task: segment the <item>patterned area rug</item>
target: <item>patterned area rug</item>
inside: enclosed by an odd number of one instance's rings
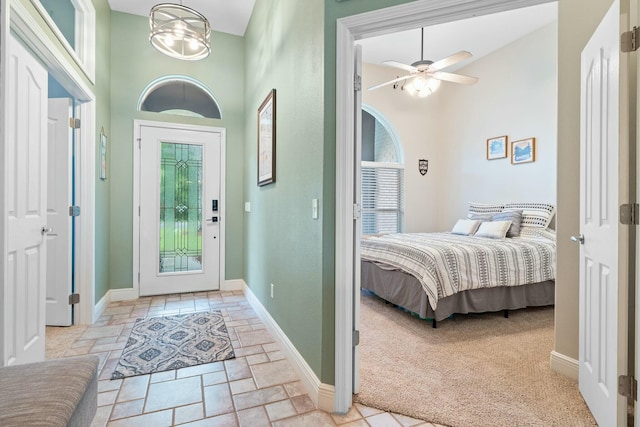
[[[235,358],[228,333],[220,310],[209,312],[204,312],[158,317],[138,319],[134,325],[126,346],[112,375],[111,379],[116,379],[133,376],[176,369]]]

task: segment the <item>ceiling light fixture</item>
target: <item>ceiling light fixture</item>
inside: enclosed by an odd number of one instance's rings
[[[154,47],[161,52],[171,57],[184,60],[198,60],[206,58],[210,53],[210,38],[211,28],[209,22],[203,15],[192,9],[180,4],[163,3],[155,6],[151,9],[149,18],[150,32],[149,40]]]

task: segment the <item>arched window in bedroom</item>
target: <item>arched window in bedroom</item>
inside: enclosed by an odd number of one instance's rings
[[[370,107],[363,105],[362,115],[361,210],[362,234],[373,234],[402,232],[404,228],[404,162],[402,149],[395,132],[384,116]]]
[[[220,119],[222,115],[220,107],[213,94],[204,84],[192,78],[185,76],[164,76],[150,83],[141,94],[137,107],[139,111],[146,111],[195,117]]]

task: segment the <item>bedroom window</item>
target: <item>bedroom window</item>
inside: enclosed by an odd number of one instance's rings
[[[404,209],[404,166],[402,162],[402,150],[393,130],[381,114],[370,108],[363,108],[362,127],[361,199],[361,212],[362,234],[394,233],[403,231]]]

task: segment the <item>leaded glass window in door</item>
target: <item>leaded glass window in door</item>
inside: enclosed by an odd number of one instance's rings
[[[202,271],[202,167],[203,149],[201,145],[197,145],[162,142],[160,160],[160,190],[159,198],[160,202],[159,241],[159,273],[191,272]]]

